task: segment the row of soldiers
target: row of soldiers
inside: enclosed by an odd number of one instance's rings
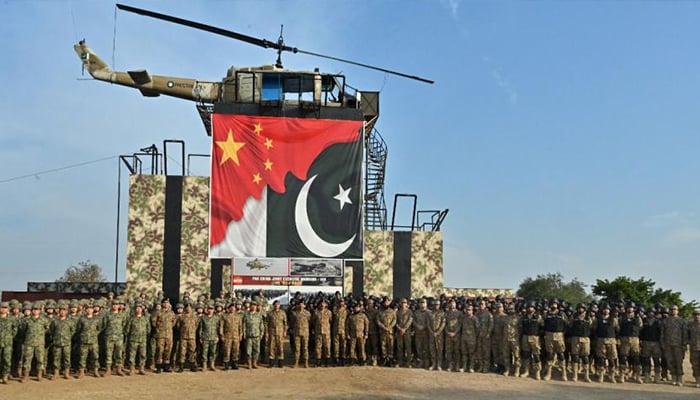
[[[700,309],[689,322],[679,317],[677,307],[672,306],[667,313],[643,312],[632,304],[617,314],[609,307],[583,304],[561,311],[558,301],[551,301],[546,309],[533,302],[515,304],[498,301],[491,304],[485,299],[407,299],[395,300],[365,296],[357,299],[320,295],[307,298],[296,296],[285,311],[277,300],[270,307],[261,296],[245,302],[239,299],[195,304],[187,296],[172,310],[168,298],[153,306],[139,301],[128,304],[123,298],[82,303],[33,304],[21,313],[19,304],[0,303],[0,375],[6,383],[12,370],[25,382],[33,365],[38,379],[42,379],[51,357],[52,378],[70,378],[70,368],[76,369],[76,378],[82,378],[88,370],[97,376],[145,373],[147,366],[156,372],[211,369],[237,369],[240,361],[245,360],[249,368],[257,368],[260,357],[266,356],[269,367],[283,367],[285,356],[285,341],[289,341],[295,367],[310,365],[309,349],[313,349],[317,365],[379,364],[389,366],[420,367],[436,370],[499,372],[503,374],[549,380],[556,365],[563,379],[591,381],[591,373],[597,374],[598,380],[651,382],[652,365],[656,383],[665,376],[664,367],[670,372],[674,384],[681,385],[683,372],[682,363],[688,346],[696,384],[700,386]]]

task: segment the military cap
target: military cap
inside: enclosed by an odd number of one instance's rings
[[[64,302],[59,302],[58,305],[58,309],[68,309],[68,303]]]
[[[169,303],[169,299],[168,298],[164,298],[161,300],[161,304],[165,303]]]
[[[0,308],[9,308],[10,306],[9,302],[1,302],[0,304]]]
[[[697,315],[700,314],[700,308],[696,308],[695,310],[694,308],[693,315]]]
[[[399,301],[402,303],[408,303],[408,300],[405,298],[403,298]]]
[[[69,306],[71,308],[77,308],[79,306],[79,302],[76,300],[74,299],[70,301]]]
[[[256,305],[257,307],[258,303],[256,300],[255,300],[253,300],[248,303],[251,305]]]
[[[184,308],[184,304],[182,303],[177,303],[176,308],[177,309]]]
[[[197,303],[195,307],[195,309],[203,309],[205,308],[204,305],[200,304],[202,303]]]
[[[209,309],[214,309],[215,307],[215,305],[213,301],[209,301],[208,303],[207,301],[207,305],[206,308]]]
[[[28,301],[25,301],[22,305],[22,309],[24,310],[28,310],[32,308],[32,303]]]
[[[20,302],[15,299],[12,299],[9,303],[10,307],[16,307],[20,306]]]
[[[39,301],[37,301],[33,303],[31,308],[34,309],[41,309],[42,307],[42,303]]]
[[[45,308],[47,309],[51,309],[56,308],[56,303],[52,300],[50,300],[45,303]]]
[[[610,305],[606,303],[607,304],[605,304],[600,308],[603,310],[608,309],[606,310],[611,310],[611,306]]]

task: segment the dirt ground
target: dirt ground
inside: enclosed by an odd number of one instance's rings
[[[38,382],[33,378],[24,384],[14,380],[6,385],[0,385],[0,400],[50,400],[67,399],[75,400],[100,399],[186,399],[190,400],[235,399],[464,399],[555,399],[559,400],[588,399],[606,400],[619,399],[700,399],[700,391],[691,384],[690,369],[686,370],[685,387],[676,387],[666,384],[646,384],[578,383],[555,381],[545,382],[524,378],[504,377],[493,374],[473,374],[415,369],[372,367],[269,369],[265,366],[254,370],[241,369],[237,371],[166,373],[127,377],[112,376],[103,378],[86,377],[80,380],[76,379]]]

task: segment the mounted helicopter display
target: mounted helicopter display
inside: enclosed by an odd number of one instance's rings
[[[82,61],[84,69],[95,79],[119,85],[136,88],[146,97],[155,97],[165,95],[198,102],[198,110],[210,135],[208,124],[212,108],[206,106],[218,103],[231,103],[294,104],[312,109],[322,107],[347,107],[358,108],[364,103],[363,112],[369,124],[378,116],[378,92],[365,92],[349,93],[343,75],[322,73],[318,71],[292,71],[284,69],[282,63],[282,53],[287,52],[304,54],[350,64],[410,79],[432,84],[432,80],[366,64],[304,50],[289,46],[284,43],[282,32],[276,42],[252,37],[239,33],[208,25],[122,4],[116,4],[118,9],[232,38],[264,48],[270,48],[277,51],[277,59],[274,65],[268,65],[257,67],[229,68],[225,77],[220,81],[206,81],[188,78],[152,75],[145,70],[135,70],[124,72],[114,71],[90,49],[84,39],[75,45],[74,49]],[[367,93],[366,99],[361,95]]]

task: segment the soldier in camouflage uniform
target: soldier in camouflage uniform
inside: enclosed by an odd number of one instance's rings
[[[456,309],[456,302],[453,300],[448,303],[448,310],[445,316],[445,357],[448,364],[448,371],[456,371],[460,362],[460,351],[462,316],[462,312]]]
[[[485,373],[489,372],[492,366],[491,353],[491,337],[494,327],[493,316],[486,306],[486,300],[481,300],[478,305],[479,309],[476,313],[476,316],[480,324],[478,324],[476,358],[479,365],[480,372]]]
[[[0,305],[0,377],[4,385],[8,383],[11,367],[12,360],[13,340],[17,334],[19,326],[19,320],[9,314],[9,302],[2,302]]]
[[[52,339],[53,357],[53,373],[52,380],[56,380],[62,370],[65,379],[70,379],[69,373],[71,364],[71,348],[72,338],[76,328],[75,319],[68,318],[68,305],[64,303],[59,303],[59,315],[51,321],[49,332]]]
[[[50,326],[50,321],[41,314],[41,309],[42,305],[37,301],[32,305],[31,316],[22,320],[21,329],[24,337],[23,348],[23,370],[21,382],[25,382],[28,378],[32,364],[32,361],[36,360],[37,374],[37,380],[41,381],[45,372],[45,355],[44,355],[46,340],[46,334]]]
[[[429,370],[437,369],[438,371],[442,371],[443,355],[443,335],[445,327],[445,313],[440,308],[440,304],[438,300],[434,300],[432,304],[433,308],[428,320],[429,344],[430,365]]]
[[[273,310],[269,312],[266,319],[267,327],[267,335],[269,343],[269,368],[273,367],[276,359],[277,365],[281,369],[284,358],[284,347],[283,349],[284,340],[288,328],[287,323],[287,317],[285,311],[281,310],[281,306],[279,300],[275,300],[273,303]]]
[[[365,347],[365,343],[369,335],[369,322],[368,318],[364,312],[362,312],[361,305],[357,303],[353,305],[353,312],[347,319],[347,323],[346,330],[348,342],[349,356],[352,363],[363,365],[366,360]]]
[[[616,375],[618,363],[617,342],[616,337],[619,332],[619,324],[618,319],[610,315],[610,305],[604,305],[598,318],[594,321],[593,328],[597,340],[596,345],[596,362],[597,366],[598,382],[604,382],[606,360],[611,382],[616,383]]]
[[[397,354],[396,356],[397,366],[402,362],[407,368],[412,368],[412,352],[411,329],[413,321],[413,312],[409,309],[408,300],[404,298],[400,303],[400,307],[397,312],[396,335]]]
[[[200,343],[202,347],[202,370],[207,368],[212,371],[216,371],[215,365],[217,350],[217,346],[219,339],[218,331],[219,325],[219,320],[218,316],[214,314],[215,308],[213,300],[208,302],[205,315],[200,318],[198,328],[198,335]]]
[[[512,373],[513,376],[518,377],[520,372],[520,347],[521,327],[520,316],[516,313],[515,304],[509,304],[507,310],[507,314],[504,321],[503,334],[501,346],[502,356],[504,367],[503,375],[508,376]]]
[[[241,303],[235,299],[235,303],[229,304],[227,313],[224,313],[220,319],[219,334],[223,339],[222,348],[222,359],[226,371],[230,367],[237,371],[238,367],[237,364],[240,354],[240,346],[243,336],[243,314],[240,310]]]
[[[460,372],[468,371],[469,373],[473,373],[476,359],[476,340],[478,333],[478,320],[474,313],[472,304],[466,304],[464,308],[461,326],[460,337],[460,356],[461,354]]]
[[[395,362],[393,355],[394,345],[394,330],[397,321],[396,312],[393,308],[390,307],[390,298],[383,298],[383,308],[377,315],[377,325],[379,330],[381,349],[381,353],[383,358],[382,363],[385,366],[389,366]]]
[[[687,337],[690,353],[690,360],[695,380],[695,387],[700,389],[700,309],[695,309],[693,313],[693,319],[687,325]]]
[[[674,305],[670,307],[669,317],[663,322],[661,333],[661,344],[667,359],[669,370],[673,378],[673,385],[678,386],[682,386],[683,366],[683,362],[687,340],[686,336],[685,320],[678,315],[678,306]]]
[[[315,338],[315,354],[317,366],[321,365],[322,359],[324,365],[328,367],[328,359],[330,355],[331,333],[331,325],[333,316],[331,311],[329,310],[327,301],[324,299],[320,302],[319,309],[313,314],[313,331]]]
[[[305,310],[305,304],[301,300],[297,306],[297,310],[293,314],[293,327],[295,347],[294,346],[295,351],[294,355],[295,359],[294,367],[297,368],[301,357],[303,358],[305,363],[305,367],[309,366],[308,342],[309,332],[309,327],[311,318],[311,314]]]
[[[567,381],[567,374],[564,354],[566,347],[564,335],[566,330],[567,320],[566,315],[559,308],[559,302],[555,299],[550,302],[550,309],[546,314],[544,320],[545,343],[546,355],[547,358],[544,381],[550,380],[555,357],[559,365],[562,376],[562,380]]]
[[[135,371],[137,352],[138,354],[138,370],[140,375],[145,375],[146,352],[148,333],[150,330],[150,320],[148,316],[144,314],[145,306],[141,303],[136,303],[133,317],[128,320],[127,335],[129,354],[129,375],[133,375]]]
[[[413,323],[416,352],[416,356],[420,359],[421,364],[420,368],[428,368],[429,357],[429,332],[428,328],[430,315],[430,311],[427,310],[427,300],[423,297],[419,302],[419,309],[413,313]]]
[[[544,323],[541,317],[536,311],[534,302],[529,302],[526,309],[526,313],[521,319],[521,345],[523,368],[520,377],[526,377],[530,375],[530,367],[532,364],[532,369],[536,380],[540,380],[541,366],[540,354],[541,350],[540,331],[543,327]]]
[[[590,383],[590,370],[588,366],[590,354],[590,338],[594,321],[588,314],[586,305],[580,302],[577,306],[577,314],[573,316],[568,322],[568,331],[571,343],[570,348],[573,375],[572,380],[578,382],[579,370],[582,369],[584,373],[584,380]]]
[[[640,333],[641,361],[643,369],[644,379],[646,383],[651,383],[651,367],[653,361],[654,369],[654,382],[659,383],[661,372],[661,366],[662,352],[660,343],[661,333],[661,320],[656,317],[653,307],[649,309],[643,323]]]
[[[333,312],[332,333],[333,342],[332,340],[333,356],[335,365],[339,365],[343,366],[345,363],[345,359],[348,355],[347,343],[345,327],[348,316],[347,306],[344,299],[340,298],[336,307]]]
[[[171,310],[171,306],[168,299],[163,299],[161,305],[161,310],[157,312],[152,320],[153,325],[157,339],[156,348],[156,356],[155,360],[156,366],[156,374],[164,370],[168,372],[171,370],[170,363],[170,355],[172,351],[173,337],[173,331],[176,321],[176,316]]]
[[[265,333],[264,319],[262,313],[258,311],[258,307],[257,302],[253,301],[250,304],[250,309],[244,316],[243,320],[245,340],[246,342],[246,353],[248,360],[248,369],[257,368],[257,364],[260,353],[260,339]]]
[[[493,328],[491,340],[491,344],[492,364],[496,364],[496,372],[501,373],[504,368],[503,353],[503,340],[506,316],[503,303],[496,302],[493,307]]]
[[[88,354],[90,355],[93,368],[94,377],[99,377],[99,343],[98,341],[99,335],[102,330],[102,319],[94,316],[94,309],[91,303],[85,309],[85,315],[79,319],[76,331],[79,338],[80,348],[78,376],[75,378],[79,379],[83,377],[86,371]]]
[[[643,323],[642,318],[636,315],[636,307],[632,304],[628,304],[626,308],[626,313],[623,317],[619,318],[620,332],[619,338],[620,342],[619,348],[620,378],[621,382],[624,383],[631,365],[634,375],[633,379],[638,383],[643,383],[641,376],[642,369],[640,359],[641,350],[639,337]]]
[[[373,299],[369,298],[367,302],[365,313],[368,318],[370,323],[369,338],[366,345],[367,347],[367,355],[371,361],[372,366],[376,366],[379,355],[379,329],[377,323],[377,316],[379,311]]]
[[[123,365],[123,350],[126,326],[127,322],[126,315],[120,311],[121,300],[114,300],[111,306],[111,311],[103,317],[104,334],[106,346],[105,361],[106,368],[104,376],[111,375],[112,371],[112,365],[114,363],[116,374],[120,376],[124,376]]]
[[[177,316],[175,330],[179,332],[180,344],[177,363],[177,372],[182,372],[186,361],[189,363],[191,371],[195,372],[197,369],[196,361],[197,353],[197,337],[198,317],[193,311],[191,303],[187,303],[184,308],[184,312]]]

